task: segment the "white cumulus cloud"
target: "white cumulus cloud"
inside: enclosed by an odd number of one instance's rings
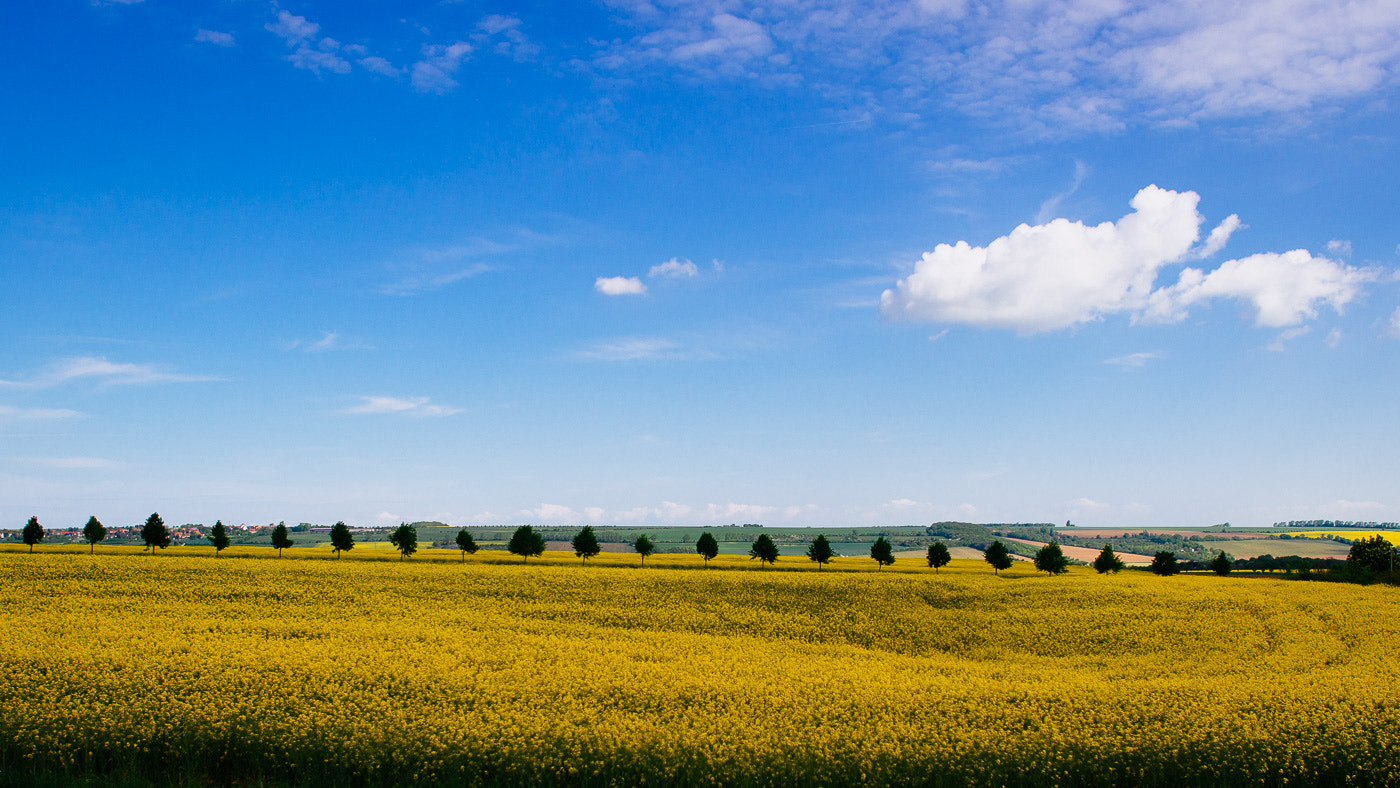
[[[647,286],[637,277],[612,276],[614,277],[599,277],[595,280],[594,289],[598,292],[608,296],[631,295],[644,295],[647,291]]]
[[[1201,247],[1194,249],[1203,217],[1195,210],[1200,197],[1193,191],[1177,192],[1148,185],[1131,200],[1133,212],[1116,221],[1091,226],[1061,218],[1034,226],[1023,224],[982,248],[964,242],[939,245],[917,262],[914,272],[881,295],[881,309],[889,318],[1012,329],[1024,335],[1062,329],[1121,313],[1131,313],[1134,322],[1167,323],[1183,320],[1190,307],[1224,297],[1248,301],[1254,308],[1257,327],[1288,327],[1316,317],[1320,307],[1329,306],[1339,312],[1377,275],[1300,249],[1282,253],[1263,253],[1226,261],[1211,272],[1185,267],[1173,286],[1156,288],[1156,280],[1162,267],[1218,252],[1241,223],[1234,214],[1218,225]]]
[[[690,278],[698,275],[698,267],[689,259],[682,260],[677,258],[652,266],[646,275],[650,278],[662,277],[671,278]]]
[[[1255,308],[1256,326],[1277,328],[1294,325],[1316,317],[1318,306],[1327,305],[1339,312],[1360,293],[1361,286],[1374,278],[1374,272],[1356,268],[1299,249],[1283,253],[1263,253],[1225,262],[1209,273],[1193,268],[1183,269],[1175,285],[1154,292],[1144,318],[1150,322],[1173,322],[1184,318],[1188,307],[1215,298],[1234,298],[1250,302]]]
[[[1117,221],[1091,226],[1061,218],[1036,226],[1023,224],[984,247],[972,247],[964,241],[939,245],[921,257],[913,273],[882,294],[881,311],[893,318],[1012,329],[1027,334],[1059,329],[1146,306],[1159,268],[1184,257],[1198,238],[1202,218],[1197,212],[1198,194],[1172,191],[1153,186],[1140,190],[1130,203],[1134,211]]]

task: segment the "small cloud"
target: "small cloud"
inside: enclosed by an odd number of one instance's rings
[[[476,263],[446,271],[434,272],[418,271],[396,282],[383,286],[379,291],[386,295],[412,295],[420,292],[437,289],[493,270],[489,265],[482,263]]]
[[[1352,243],[1348,240],[1333,239],[1328,242],[1326,247],[1329,252],[1346,257],[1352,256],[1353,252],[1353,248]]]
[[[295,67],[311,71],[319,75],[323,70],[340,74],[350,73],[351,68],[349,62],[331,52],[310,48],[303,45],[286,58]]]
[[[357,62],[368,71],[397,79],[401,76],[402,71],[385,58],[377,56],[370,56],[361,58]]]
[[[317,352],[351,350],[367,350],[372,348],[367,345],[350,342],[346,342],[340,334],[335,332],[322,332],[322,337],[317,340],[295,340],[285,345],[285,350],[300,350],[304,352]]]
[[[594,288],[598,292],[608,296],[631,295],[644,295],[647,291],[646,285],[637,277],[613,276],[615,277],[598,277],[595,282]]]
[[[712,258],[712,268],[717,272],[723,272],[725,269],[725,264],[721,260],[717,258]]]
[[[522,22],[518,17],[492,14],[482,18],[477,24],[478,34],[473,38],[484,45],[490,45],[492,51],[496,54],[510,57],[518,62],[530,61],[539,53],[540,47],[525,36],[521,29]]]
[[[1280,333],[1271,344],[1267,346],[1267,350],[1274,352],[1283,352],[1286,348],[1285,343],[1299,337],[1308,334],[1311,330],[1311,326],[1302,326],[1285,330]]]
[[[233,35],[228,33],[203,29],[199,29],[194,37],[194,41],[213,44],[218,46],[227,47],[231,47],[235,46],[235,40]]]
[[[344,409],[342,413],[355,415],[378,414],[397,414],[426,417],[438,417],[452,415],[463,412],[461,408],[432,404],[429,397],[404,398],[387,396],[361,396],[362,404]]]
[[[669,340],[658,338],[630,338],[597,344],[588,349],[580,351],[576,354],[578,358],[589,360],[616,361],[626,361],[677,358],[681,357],[680,346]]]
[[[1340,329],[1334,327],[1328,334],[1326,338],[1326,343],[1329,348],[1334,349],[1339,345],[1342,337],[1342,333]]]
[[[1062,202],[1075,194],[1081,186],[1088,172],[1088,168],[1082,161],[1076,160],[1074,174],[1071,184],[1064,192],[1054,195],[1042,203],[1036,219],[1037,224],[1045,224],[1058,215],[1059,206]]]
[[[1117,366],[1125,370],[1136,369],[1140,369],[1144,367],[1148,361],[1162,357],[1162,353],[1154,351],[1152,352],[1138,352],[1103,360],[1103,363]]]
[[[1223,249],[1234,232],[1245,227],[1236,214],[1231,214],[1211,231],[1205,243],[1194,252],[1193,256],[1198,259],[1207,258],[1217,253]]]
[[[110,385],[132,385],[183,382],[206,382],[220,380],[215,377],[167,372],[148,364],[114,363],[102,357],[81,357],[55,361],[45,370],[25,380],[0,380],[0,387],[35,389],[48,388],[76,380],[93,380]]]
[[[1389,320],[1388,327],[1390,336],[1400,338],[1400,307],[1398,307],[1391,315]]]
[[[73,418],[83,415],[80,411],[65,409],[22,408],[6,405],[0,405],[0,419],[25,421],[32,420],[49,420]]]
[[[422,92],[445,94],[460,84],[453,78],[462,61],[468,57],[473,50],[472,44],[458,41],[450,45],[424,45],[422,49],[423,59],[411,66],[411,81],[414,88]]]
[[[670,260],[654,266],[649,269],[647,276],[651,278],[661,277],[672,278],[689,278],[697,276],[699,272],[697,265],[688,259],[682,260],[674,257]]]
[[[958,506],[959,511],[964,517],[971,518],[976,517],[977,509],[973,504],[967,503],[963,503]]]
[[[949,329],[946,328],[935,334],[928,337],[928,341],[932,342],[940,340],[945,337],[949,334]]]
[[[276,21],[265,25],[265,29],[284,39],[288,46],[295,46],[310,39],[316,35],[320,28],[318,24],[310,22],[304,17],[292,14],[285,10],[278,10]]]
[[[121,463],[103,458],[81,457],[59,457],[55,458],[33,458],[27,461],[32,464],[50,468],[75,470],[88,469],[109,469],[121,467]]]

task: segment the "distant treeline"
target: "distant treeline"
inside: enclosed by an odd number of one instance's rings
[[[1276,522],[1272,526],[1276,528],[1287,528],[1305,530],[1310,530],[1332,528],[1345,528],[1383,530],[1400,529],[1400,523],[1392,522],[1357,521],[1315,520],[1299,521]]]

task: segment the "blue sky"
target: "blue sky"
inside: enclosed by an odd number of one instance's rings
[[[5,28],[0,147],[0,524],[136,523],[156,509],[172,522],[353,522],[859,525],[973,521],[1066,521],[1089,525],[1260,525],[1290,519],[1400,520],[1395,446],[1400,443],[1400,245],[1397,126],[1400,12],[1393,2],[857,2],[370,3],[55,1],[12,8]]]

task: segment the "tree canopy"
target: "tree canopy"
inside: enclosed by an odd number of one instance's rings
[[[654,543],[644,534],[637,537],[633,545],[634,549],[641,557],[641,561],[643,565],[646,557],[653,553],[655,548]]]
[[[1378,534],[1372,537],[1357,539],[1352,543],[1347,560],[1349,566],[1373,572],[1386,572],[1391,571],[1394,565],[1395,549],[1383,535]]]
[[[760,534],[751,545],[749,553],[751,559],[759,558],[761,565],[774,563],[780,554],[777,546],[767,534]]]
[[[508,543],[508,549],[510,553],[521,556],[527,563],[530,556],[538,556],[543,553],[545,546],[545,539],[533,529],[531,525],[521,525],[512,535]]]
[[[999,571],[1010,568],[1013,562],[1008,549],[1003,543],[998,540],[994,540],[984,551],[984,560],[994,567],[995,573],[999,574]]]
[[[1052,541],[1038,549],[1034,557],[1034,565],[1038,571],[1044,571],[1053,576],[1065,572],[1068,566],[1069,560],[1064,554],[1060,546],[1057,542]]]
[[[417,536],[416,527],[401,523],[390,535],[389,540],[392,546],[398,549],[401,555],[401,560],[417,552]]]
[[[719,549],[717,541],[713,535],[709,532],[705,532],[697,539],[696,546],[696,550],[704,559],[707,568],[708,561],[714,558],[718,555]]]
[[[943,542],[939,541],[928,546],[926,558],[927,564],[930,568],[935,568],[936,574],[942,566],[947,565],[951,560],[951,555],[947,547]]]
[[[288,537],[288,530],[285,523],[279,523],[277,527],[272,530],[271,537],[271,542],[273,547],[278,550],[278,555],[280,559],[282,549],[293,547],[294,541]]]
[[[332,546],[339,560],[341,553],[351,550],[354,546],[354,537],[347,524],[342,521],[337,521],[332,527],[329,534]]]
[[[571,539],[571,546],[576,556],[582,559],[585,566],[588,559],[596,556],[602,551],[592,526],[585,526]]]
[[[1208,565],[1211,570],[1218,575],[1223,576],[1229,574],[1232,568],[1232,561],[1224,551],[1220,551],[1215,558],[1210,561]]]
[[[217,520],[212,528],[208,539],[216,549],[216,559],[222,550],[227,548],[231,541],[226,528],[221,520]]]
[[[883,536],[879,536],[870,548],[870,554],[871,558],[877,561],[877,568],[882,569],[884,565],[892,565],[895,561],[891,543]]]
[[[152,513],[147,519],[140,532],[141,539],[154,556],[155,548],[166,549],[171,543],[171,536],[161,516],[157,513]]]
[[[1178,562],[1174,552],[1168,551],[1158,551],[1154,556],[1150,566],[1152,572],[1161,576],[1169,576],[1179,572]]]
[[[22,537],[25,544],[29,546],[31,554],[33,551],[33,546],[42,541],[44,537],[44,528],[39,522],[36,516],[31,516],[22,530]]]
[[[1102,574],[1111,572],[1116,573],[1122,570],[1126,564],[1118,557],[1109,544],[1105,544],[1101,552],[1095,559],[1093,563],[1093,567],[1098,573]]]
[[[462,562],[465,560],[465,555],[470,554],[474,554],[478,551],[478,547],[473,538],[466,529],[459,529],[454,541],[460,549]]]
[[[90,544],[90,554],[94,551],[96,543],[105,539],[107,535],[107,529],[95,516],[91,516],[83,528],[83,533],[84,539]]]
[[[817,563],[820,571],[826,563],[830,562],[834,556],[834,552],[827,538],[823,535],[817,535],[806,552],[806,556],[812,561]]]

